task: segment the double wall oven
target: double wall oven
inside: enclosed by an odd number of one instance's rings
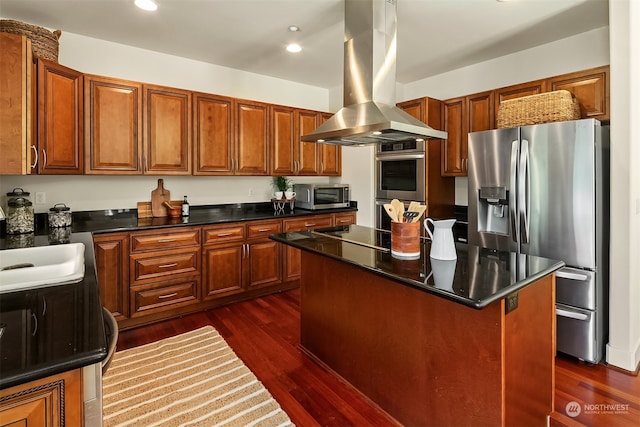
[[[412,201],[425,202],[425,163],[426,159],[425,152],[425,141],[412,141],[378,145],[376,149],[375,172],[376,185],[375,190],[376,200],[375,204],[376,218],[376,228],[390,230],[390,220],[382,205],[394,199],[404,202],[406,206]]]

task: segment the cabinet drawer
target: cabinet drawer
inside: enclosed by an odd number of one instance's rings
[[[347,212],[349,213],[345,213],[335,214],[335,218],[334,225],[337,226],[356,224],[356,214],[353,212]]]
[[[333,221],[331,215],[325,216],[315,216],[303,219],[289,220],[284,221],[284,232],[294,231],[298,231],[308,229],[312,229],[325,227],[329,227],[333,225]]]
[[[199,268],[200,250],[188,249],[182,249],[170,253],[133,255],[130,257],[131,283],[139,282],[163,277],[173,275],[185,275],[197,273],[200,269]]]
[[[272,221],[268,222],[263,222],[249,223],[247,227],[247,239],[254,239],[267,238],[271,234],[280,233],[282,229],[282,225],[281,221]]]
[[[146,234],[136,233],[131,234],[131,252],[137,252],[155,250],[162,250],[173,249],[177,247],[196,246],[200,245],[200,229],[193,229],[191,230],[173,232],[153,233]]]
[[[180,306],[187,305],[198,301],[199,275],[182,279],[131,287],[130,292],[131,307],[132,317],[136,317],[153,313],[153,312],[166,310]]]
[[[218,244],[232,242],[243,241],[245,238],[245,228],[244,224],[238,224],[234,225],[230,225],[211,228],[203,228],[204,236],[204,244]]]

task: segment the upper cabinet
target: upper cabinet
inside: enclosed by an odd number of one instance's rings
[[[235,126],[234,114],[235,110],[235,99],[202,93],[194,93],[193,97],[194,123],[194,175],[229,175],[233,173],[234,162]]]
[[[610,89],[609,66],[605,66],[554,77],[547,79],[549,90],[566,90],[572,93],[579,102],[581,110],[581,116],[584,118],[593,118],[603,121],[610,121]]]
[[[86,75],[84,80],[85,136],[85,174],[142,174],[142,167],[141,157],[142,151],[142,84],[140,83],[98,76]]]
[[[269,146],[268,139],[269,131],[268,104],[250,101],[238,100],[236,103],[236,139],[233,158],[235,162],[235,166],[233,170],[235,175],[268,175],[269,153]]]
[[[80,174],[84,173],[83,162],[83,135],[82,131],[83,121],[83,74],[79,72],[50,61],[38,59],[37,63],[38,121],[38,131],[37,144],[39,157],[37,163],[38,172],[42,174]]]
[[[535,80],[537,81],[528,82],[497,89],[494,92],[494,104],[495,102],[494,110],[497,114],[499,104],[503,101],[526,96],[535,95],[546,92],[547,90],[547,85],[545,80]]]
[[[336,176],[341,175],[341,147],[331,144],[322,144],[302,141],[301,136],[311,132],[333,115],[315,111],[275,105],[271,107],[272,138],[271,145],[272,154],[270,171],[272,175],[300,175],[313,176],[317,175]]]
[[[190,91],[154,85],[143,85],[143,140],[144,162],[143,169],[145,174],[186,175],[191,175],[191,134],[192,96]]]
[[[27,37],[23,36],[0,32],[0,94],[0,151],[2,155],[2,161],[0,161],[0,174],[15,174],[19,175],[31,173],[31,156],[35,154],[35,149],[32,130],[35,117],[33,110],[33,90],[32,79],[33,67],[31,43]]]

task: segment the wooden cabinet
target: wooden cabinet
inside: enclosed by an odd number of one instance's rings
[[[0,391],[0,421],[3,426],[12,426],[39,427],[46,426],[50,427],[77,426],[83,426],[83,394],[81,368],[73,371],[66,372],[5,389]]]
[[[441,159],[446,146],[446,140],[427,140],[425,152],[425,197],[427,208],[425,215],[437,218],[453,216],[453,207],[455,203],[455,178],[443,176],[441,172]],[[427,97],[398,103],[398,107],[424,123],[435,129],[443,129],[443,102]]]
[[[0,151],[2,155],[2,161],[0,161],[0,175],[15,174],[22,175],[31,173],[32,156],[35,152],[35,142],[33,132],[33,126],[35,117],[33,113],[34,103],[32,78],[33,66],[31,42],[27,37],[8,33],[0,32],[0,85]]]
[[[309,230],[317,228],[329,227],[334,225],[334,216],[330,215],[316,215],[303,218],[285,219],[283,222],[283,231],[288,232],[305,230]],[[284,247],[284,275],[283,280],[288,281],[299,280],[301,273],[301,257],[300,250],[289,246]]]
[[[84,79],[85,157],[85,174],[115,174],[126,175],[142,173],[142,84],[136,82],[91,75],[85,75]]]
[[[319,175],[330,176],[341,176],[341,147],[331,144],[321,144],[301,141],[301,136],[310,133],[331,116],[331,114],[282,106],[272,106],[270,110],[272,139],[271,144],[271,155],[270,174],[275,175],[290,175],[313,176]]]
[[[37,163],[38,172],[42,174],[80,174],[84,173],[83,162],[84,158],[83,135],[83,75],[79,72],[50,61],[38,59],[37,63],[38,121],[38,131],[37,144],[39,157]]]
[[[319,157],[320,161],[319,170],[319,174],[325,176],[340,176],[342,168],[341,157],[342,147],[335,144],[318,144],[319,148]],[[325,113],[321,113],[321,124],[330,118],[333,114]]]
[[[466,176],[468,167],[468,156],[467,149],[469,132],[473,132],[492,129],[494,125],[494,94],[492,90],[445,101],[444,102],[445,129],[448,133],[448,137],[444,144],[441,166],[443,176]]]
[[[185,229],[175,230],[153,230],[130,233],[129,278],[129,290],[130,312],[132,318],[153,314],[187,306],[198,302],[200,289],[201,261],[200,228],[196,227],[190,227]]]
[[[499,104],[503,101],[521,97],[539,94],[547,91],[547,83],[545,79],[533,81],[514,85],[513,85],[497,89],[494,92],[494,113],[497,115]],[[495,121],[492,127],[495,128]]]
[[[356,224],[356,212],[344,212],[342,213],[338,213],[334,214],[334,225],[337,226],[342,226],[347,225]]]
[[[194,121],[193,125],[194,135],[194,175],[229,175],[233,173],[234,160],[235,126],[234,114],[235,108],[235,99],[202,93],[194,93],[193,98]]]
[[[269,162],[269,149],[268,137],[269,133],[268,104],[250,101],[238,100],[236,103],[236,142],[234,148],[233,160],[235,164],[232,171],[236,175],[267,175]]]
[[[97,277],[100,290],[100,294],[102,303],[114,316],[119,321],[129,317],[129,233],[107,233],[93,236]]]
[[[609,98],[610,89],[609,66],[604,66],[596,68],[558,76],[547,79],[547,86],[549,91],[560,90],[566,90],[572,93],[579,102],[581,110],[581,118],[593,118],[603,121],[610,121],[610,96]]]
[[[192,170],[191,155],[192,102],[191,92],[173,88],[151,85],[143,85],[143,109],[144,113],[143,126],[144,173],[149,174],[180,175],[190,175]]]
[[[282,229],[282,220],[264,220],[245,223],[208,226],[203,228],[204,241],[203,252],[203,299],[214,299],[242,293],[255,288],[277,285],[282,282],[282,248],[278,243],[268,238],[270,234],[279,233]]]

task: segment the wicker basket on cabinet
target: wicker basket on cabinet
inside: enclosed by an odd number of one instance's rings
[[[26,36],[31,41],[33,52],[36,57],[49,60],[58,63],[58,58],[59,38],[61,34],[61,30],[56,30],[52,32],[42,27],[37,26],[18,21],[6,19],[0,19],[0,32],[2,32]]]
[[[581,115],[579,103],[569,91],[563,90],[549,92],[502,101],[499,105],[497,115],[497,128],[502,128],[536,124],[580,119]]]

